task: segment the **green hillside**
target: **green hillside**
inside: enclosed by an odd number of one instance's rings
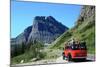
[[[52,45],[52,46],[49,47],[52,49],[63,49],[65,42],[66,44],[68,40],[73,37],[73,38],[77,39],[81,41],[82,40],[86,41],[87,44],[85,45],[87,45],[88,53],[90,53],[94,54],[95,52],[95,18],[94,17],[96,16],[92,15],[91,17],[86,20],[82,21],[78,21],[77,23],[80,23],[76,25],[71,29],[67,31],[56,40]]]

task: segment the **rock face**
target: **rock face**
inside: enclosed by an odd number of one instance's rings
[[[16,44],[28,43],[31,42],[29,41],[34,42],[34,40],[36,40],[40,41],[44,43],[48,43],[48,44],[52,42],[59,36],[65,32],[65,31],[69,29],[67,27],[63,25],[51,16],[46,17],[44,16],[37,16],[34,18],[33,25],[26,28],[23,33],[22,33],[18,36],[16,38],[12,38],[11,41],[11,45]]]
[[[95,6],[91,6],[87,5],[82,7],[80,15],[76,24],[78,24],[78,21],[80,23],[81,22],[88,19],[88,18],[92,17],[94,20],[95,16]],[[91,21],[93,21],[92,19]]]
[[[42,17],[38,16],[36,18],[35,16],[34,22],[36,23],[33,23],[32,32],[31,32],[28,40],[30,40],[27,42],[37,40],[42,42],[45,43],[49,43],[53,42],[56,38],[66,31],[68,28],[67,28],[63,25],[57,21],[51,16],[47,17],[41,16]]]

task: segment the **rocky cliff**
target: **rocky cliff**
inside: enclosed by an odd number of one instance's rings
[[[30,40],[27,42],[37,40],[42,42],[45,43],[49,43],[53,42],[56,38],[66,31],[68,28],[67,28],[56,20],[51,16],[46,17],[42,16],[36,16],[34,20],[35,23],[33,23],[32,31],[29,36],[28,40]]]
[[[81,22],[88,20],[88,18],[92,18],[90,22],[94,21],[95,17],[95,6],[90,6],[86,5],[82,7],[80,15],[77,21],[76,20],[76,25],[81,24]]]

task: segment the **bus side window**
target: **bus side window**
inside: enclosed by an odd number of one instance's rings
[[[65,50],[66,49],[70,49],[70,46],[66,46]]]

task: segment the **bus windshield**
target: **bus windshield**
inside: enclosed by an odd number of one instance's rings
[[[81,50],[79,49],[83,50],[87,50],[86,45],[84,44],[74,44],[71,46],[72,50]]]

